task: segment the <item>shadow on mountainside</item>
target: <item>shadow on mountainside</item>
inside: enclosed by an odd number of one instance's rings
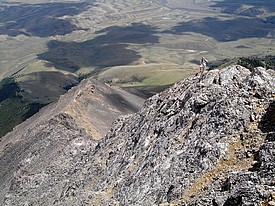
[[[12,130],[15,126],[19,124],[37,112],[41,107],[45,106],[46,105],[38,102],[33,102],[27,101],[20,95],[21,89],[18,84],[14,81],[14,78],[7,78],[1,81],[0,82],[0,115],[0,138]]]
[[[0,11],[0,35],[4,35],[15,36],[22,34],[29,36],[33,36],[44,37],[55,35],[64,35],[76,30],[80,30],[82,29],[72,24],[70,20],[62,19],[60,17],[76,15],[88,9],[91,3],[48,3],[46,4],[24,4],[16,6],[10,6],[2,7]]]
[[[248,0],[225,0],[217,2],[213,5],[210,7],[217,8],[221,8],[223,13],[236,14],[244,16],[255,16],[263,14],[266,12],[273,12],[275,11],[275,7],[274,0],[252,0],[254,1]]]
[[[48,48],[47,52],[38,55],[39,59],[47,61],[58,69],[71,72],[75,72],[81,68],[93,66],[93,67],[100,68],[110,66],[117,66],[129,64],[141,58],[141,56],[135,51],[127,48],[129,44],[154,44],[159,42],[159,38],[156,34],[158,28],[138,23],[135,23],[129,26],[121,27],[116,26],[107,28],[96,33],[103,34],[93,39],[82,42],[73,42],[51,41],[47,44]]]
[[[259,19],[255,18],[239,18],[233,19],[223,20],[216,18],[211,17],[207,17],[199,20],[194,20],[180,23],[172,28],[173,29],[163,32],[168,33],[181,35],[187,32],[193,32],[202,34],[213,38],[218,41],[222,42],[235,41],[240,39],[249,38],[263,38],[268,36],[269,32],[273,31],[274,25],[270,23],[266,23]]]

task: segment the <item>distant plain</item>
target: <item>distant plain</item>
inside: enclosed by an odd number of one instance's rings
[[[273,48],[275,35],[274,21],[275,7],[273,0],[256,0],[252,2],[247,0],[226,0],[222,1],[200,0],[174,0],[160,1],[150,0],[124,1],[120,0],[112,1],[101,0],[95,1],[52,1],[42,0],[38,1],[26,0],[22,1],[2,0],[0,5],[0,77],[31,75],[30,68],[34,68],[35,72],[54,71],[61,72],[65,71],[77,76],[90,74],[97,75],[103,80],[105,75],[101,76],[101,71],[108,69],[118,71],[117,67],[122,66],[124,72],[126,65],[130,72],[138,68],[143,68],[143,83],[150,82],[151,74],[151,67],[155,72],[158,64],[161,72],[165,66],[169,71],[179,75],[167,75],[167,82],[160,80],[159,84],[168,84],[186,76],[198,72],[198,61],[202,55],[206,56],[210,61],[239,56],[264,55],[274,55],[275,52]],[[124,74],[107,75],[116,79]],[[110,78],[105,80],[110,82]]]

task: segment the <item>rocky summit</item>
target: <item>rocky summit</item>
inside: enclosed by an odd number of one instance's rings
[[[201,75],[193,76],[177,83],[168,89],[147,99],[142,107],[138,112],[117,117],[103,138],[104,132],[93,132],[96,124],[89,122],[94,112],[85,113],[85,118],[81,126],[81,109],[76,110],[72,106],[64,112],[58,112],[53,115],[36,115],[40,122],[28,121],[28,130],[22,130],[20,125],[12,132],[4,137],[1,143],[0,169],[1,205],[195,205],[227,206],[232,205],[275,205],[275,72],[260,67],[249,70],[240,66],[233,66],[219,70],[212,70]],[[98,121],[102,122],[100,111],[93,107]],[[45,108],[44,113],[50,114],[52,109],[57,107]],[[123,101],[117,104],[121,111]],[[87,89],[95,84],[86,84]]]

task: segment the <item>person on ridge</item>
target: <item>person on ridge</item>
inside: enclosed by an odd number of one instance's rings
[[[209,60],[205,59],[205,57],[202,57],[200,61],[200,72],[203,73],[206,68],[208,61]]]

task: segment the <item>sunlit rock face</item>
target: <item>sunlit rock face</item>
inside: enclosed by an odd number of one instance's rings
[[[106,135],[102,138],[91,138],[93,133],[81,126],[81,120],[68,112],[62,113],[44,121],[41,125],[24,136],[21,143],[7,145],[5,150],[1,151],[1,161],[16,160],[14,164],[8,164],[14,168],[7,181],[1,179],[1,184],[6,186],[2,191],[2,205],[34,204],[38,205],[223,205],[274,204],[274,176],[275,172],[274,157],[275,152],[274,135],[274,126],[275,76],[274,71],[261,68],[250,70],[240,66],[233,66],[219,70],[214,70],[190,77],[174,85],[161,93],[157,94],[146,100],[143,106],[138,112],[118,117],[113,123]],[[19,154],[12,157],[7,154],[13,150],[17,150]],[[20,152],[25,155],[20,157]]]

